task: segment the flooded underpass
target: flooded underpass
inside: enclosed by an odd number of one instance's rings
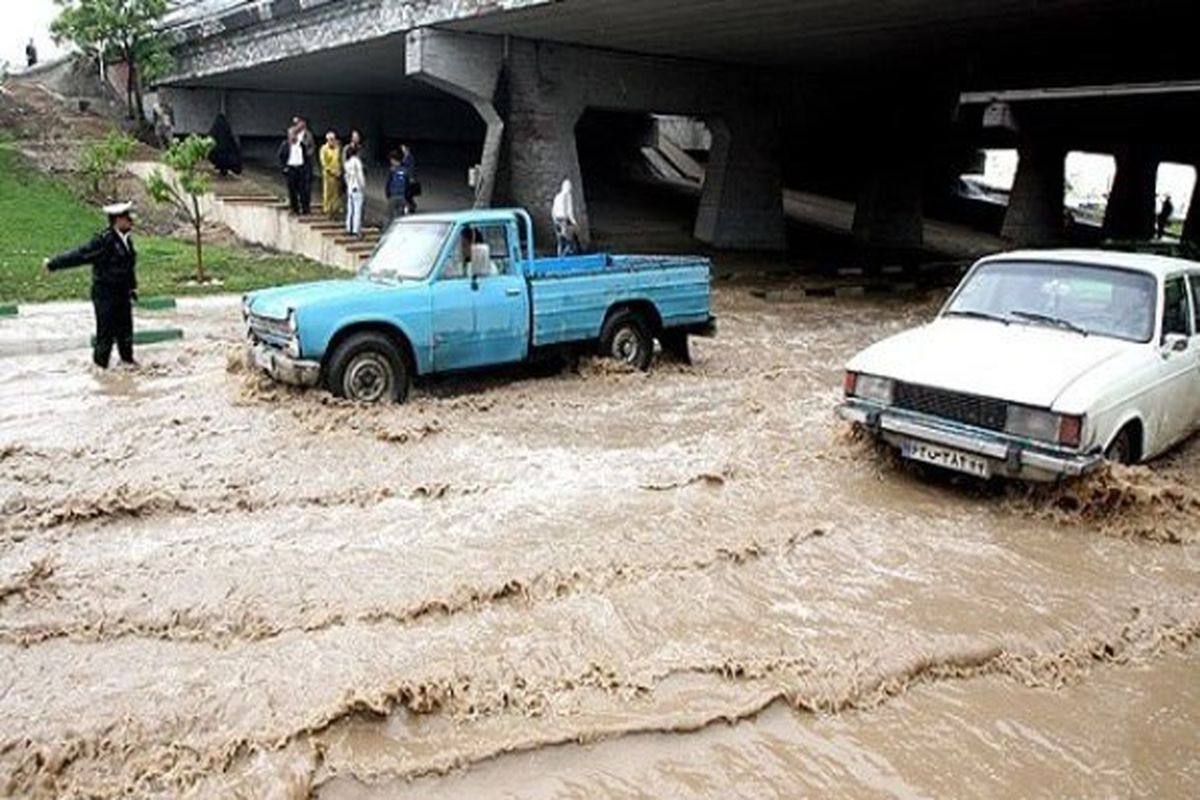
[[[765,301],[738,287],[716,292],[721,335],[694,343],[695,366],[660,363],[648,376],[590,361],[550,378],[518,373],[422,386],[407,406],[363,408],[269,384],[243,368],[236,301],[175,315],[187,343],[143,352],[140,371],[96,376],[82,351],[0,358],[0,795],[27,797],[927,797],[1194,797],[1200,790],[1200,661],[1194,639],[1200,634],[1200,445],[1194,441],[1152,466],[1106,472],[1077,486],[1031,490],[930,480],[899,467],[833,419],[845,359],[860,347],[932,316],[938,299]]]

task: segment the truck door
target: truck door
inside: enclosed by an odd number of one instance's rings
[[[499,364],[520,361],[526,359],[529,340],[530,301],[525,277],[519,265],[520,253],[515,228],[511,223],[474,226],[475,243],[487,245],[489,252],[488,264],[480,273],[473,275],[472,282],[475,299],[475,330],[480,364]]]
[[[464,237],[451,242],[431,286],[432,338],[432,362],[434,371],[441,372],[468,368],[474,365],[476,356],[475,337],[475,294],[464,257],[464,249],[469,247]]]

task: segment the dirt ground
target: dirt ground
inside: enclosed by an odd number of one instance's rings
[[[361,408],[268,384],[243,368],[236,300],[169,317],[187,330],[186,344],[142,350],[140,371],[93,374],[82,351],[0,357],[0,797],[442,798],[447,797],[1194,797],[1200,794],[1200,650],[1200,446],[1194,441],[1150,467],[1112,471],[1071,487],[1031,490],[921,479],[857,439],[832,417],[844,360],[861,346],[931,316],[936,299],[767,302],[741,288],[717,291],[720,337],[696,342],[694,367],[659,364],[650,375],[624,373],[599,361],[551,378],[514,373],[424,386],[406,407]]]

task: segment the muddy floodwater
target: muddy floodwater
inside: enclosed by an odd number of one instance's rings
[[[936,299],[767,302],[740,288],[717,291],[720,337],[696,342],[694,367],[661,363],[647,376],[592,362],[550,378],[516,372],[422,387],[406,407],[363,408],[274,386],[244,370],[236,302],[170,317],[187,331],[186,343],[142,350],[139,372],[95,375],[81,350],[0,359],[0,797],[395,798],[859,797],[1186,798],[1200,796],[1200,444],[1190,443],[1151,466],[1105,473],[1075,486],[1030,490],[920,478],[861,441],[833,418],[844,360],[861,346],[930,317]]]

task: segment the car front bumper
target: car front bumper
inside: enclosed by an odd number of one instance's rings
[[[249,344],[247,354],[248,362],[252,367],[265,372],[274,379],[283,383],[306,387],[316,386],[320,378],[320,362],[292,358],[280,350],[260,342]]]
[[[838,417],[862,425],[873,434],[902,450],[906,444],[922,443],[936,445],[980,457],[987,461],[993,475],[1036,481],[1054,481],[1087,474],[1105,462],[1101,453],[1084,453],[1037,444],[1017,437],[976,428],[926,415],[848,399],[836,408]]]

